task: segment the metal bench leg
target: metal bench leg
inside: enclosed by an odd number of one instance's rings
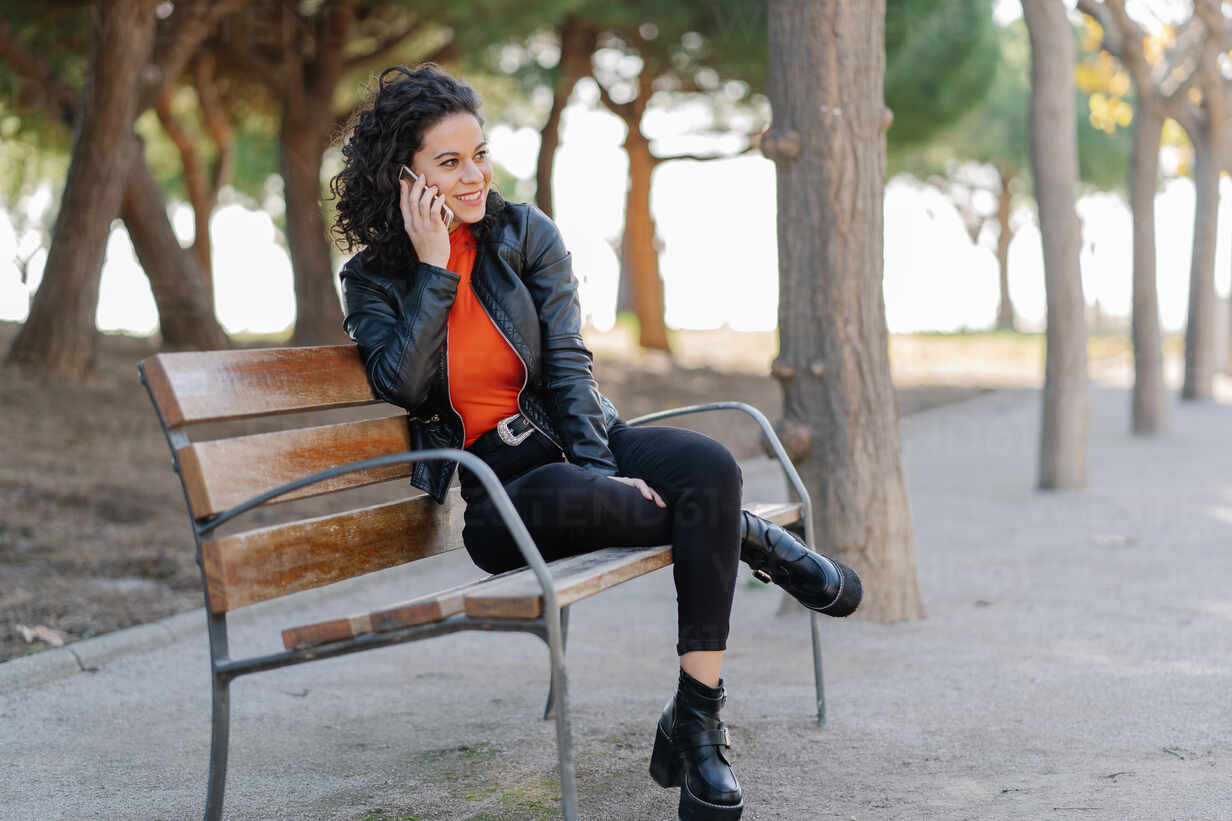
[[[817,722],[819,726],[824,726],[826,722],[826,710],[820,635],[820,615],[813,612],[810,620],[814,668],[817,711]]]
[[[561,608],[560,613],[561,617],[562,655],[566,651],[569,619],[569,606],[567,605]],[[550,685],[543,717],[545,721],[551,719],[553,715],[555,700],[555,683],[554,678],[550,678]]]
[[[563,648],[563,610],[547,614],[548,628],[547,633],[552,669],[552,689],[555,705],[555,716],[563,815],[566,821],[577,821],[578,816],[577,797],[571,730],[568,717],[567,682]]]
[[[229,742],[229,677],[214,674],[213,679],[213,699],[211,747],[207,794],[204,821],[220,821],[222,815]]]

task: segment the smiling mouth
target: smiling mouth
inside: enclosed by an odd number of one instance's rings
[[[455,195],[455,199],[465,204],[478,204],[482,199],[483,191],[481,190],[465,195]]]

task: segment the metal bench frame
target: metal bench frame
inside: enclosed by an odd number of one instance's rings
[[[177,451],[191,443],[185,432],[168,428],[143,366],[138,364],[141,381],[147,390],[172,454],[173,469],[180,481],[196,546],[196,561],[202,568],[202,582],[206,603],[212,688],[211,752],[204,819],[218,821],[222,816],[229,745],[231,680],[243,675],[466,630],[525,632],[538,636],[548,644],[551,669],[550,686],[544,718],[555,717],[563,814],[566,821],[576,821],[578,814],[573,746],[567,707],[567,681],[565,657],[569,605],[558,607],[550,570],[492,468],[471,453],[456,449],[409,451],[356,462],[321,471],[280,486],[200,521],[194,518]],[[427,460],[454,460],[475,473],[489,495],[542,590],[543,604],[539,618],[527,620],[473,618],[459,613],[434,623],[358,636],[314,647],[239,659],[230,658],[226,613],[212,613],[202,553],[202,538],[238,516],[292,491],[354,471]],[[760,427],[801,502],[806,541],[813,544],[812,508],[808,493],[767,418],[754,407],[742,402],[718,402],[667,410],[630,419],[626,424],[634,426],[676,416],[718,410],[735,410],[750,415]],[[818,725],[826,723],[819,614],[810,613]]]

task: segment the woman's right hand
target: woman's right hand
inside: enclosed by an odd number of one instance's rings
[[[609,476],[609,478],[626,485],[633,487],[639,491],[645,499],[652,501],[661,508],[667,507],[659,493],[652,488],[643,480],[639,478],[616,476]]]
[[[450,250],[449,234],[442,215],[443,197],[439,198],[436,186],[428,186],[422,176],[413,183],[405,178],[400,180],[400,206],[405,230],[415,249],[417,257],[422,262],[444,268],[448,265]]]

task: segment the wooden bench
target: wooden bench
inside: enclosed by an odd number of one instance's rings
[[[671,546],[606,549],[546,564],[492,471],[474,455],[457,449],[410,452],[405,412],[369,419],[195,440],[188,433],[200,424],[380,403],[370,391],[356,347],[340,346],[161,354],[140,362],[139,371],[162,424],[184,492],[202,570],[213,685],[212,736],[205,819],[221,818],[229,740],[229,683],[241,675],[464,630],[526,631],[542,637],[548,645],[552,676],[544,718],[555,716],[564,816],[572,821],[577,815],[564,654],[570,604],[671,564]],[[413,461],[455,459],[476,473],[500,511],[529,566],[368,612],[285,629],[283,653],[232,659],[228,648],[227,613],[246,606],[461,548],[463,502],[455,486],[442,506],[411,487],[403,499],[219,535],[219,527],[258,507],[409,477]],[[661,412],[627,421],[635,425],[682,414],[724,409],[741,411],[756,419],[801,502],[745,504],[747,508],[783,525],[803,521],[807,540],[812,542],[808,495],[766,418],[743,403],[716,403]],[[811,618],[818,722],[825,722],[818,616]]]

